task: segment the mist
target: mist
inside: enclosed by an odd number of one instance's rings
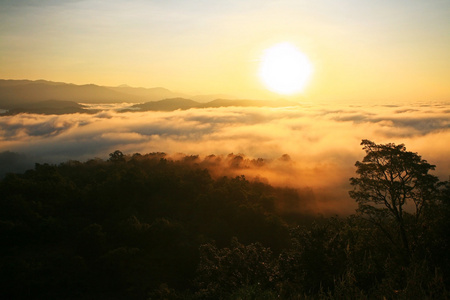
[[[446,181],[450,173],[450,158],[448,144],[450,133],[449,104],[432,102],[412,105],[351,105],[345,106],[313,105],[279,108],[251,108],[235,107],[180,110],[168,112],[119,112],[123,104],[101,106],[102,111],[95,114],[40,115],[36,114],[22,114],[0,117],[0,160],[2,164],[1,172],[18,171],[39,162],[57,163],[69,160],[87,160],[95,157],[106,159],[111,152],[119,150],[126,154],[163,152],[174,158],[192,155],[193,161],[209,169],[213,177],[243,175],[252,180],[260,180],[275,186],[292,187],[309,195],[311,209],[323,214],[340,213],[352,213],[357,205],[348,197],[349,178],[355,175],[354,163],[365,156],[359,144],[363,138],[379,143],[405,144],[408,151],[416,152],[429,162],[436,165],[435,175]],[[6,159],[13,156],[18,159]]]

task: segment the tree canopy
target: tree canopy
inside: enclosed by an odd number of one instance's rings
[[[272,186],[260,181],[251,181],[243,176],[214,178],[192,155],[172,161],[163,153],[126,155],[118,150],[110,154],[109,160],[92,159],[85,162],[69,161],[58,165],[36,164],[35,168],[20,174],[8,174],[0,182],[0,299],[317,299],[447,299],[450,295],[450,256],[449,252],[450,186],[446,182],[437,189],[436,178],[427,173],[435,167],[400,145],[377,145],[369,141],[362,141],[368,156],[356,164],[359,178],[353,178],[354,189],[351,193],[360,205],[360,213],[349,216],[331,217],[293,213],[287,214],[276,207],[287,207],[289,203],[306,201],[300,191]],[[407,261],[399,229],[402,225],[411,250]]]
[[[366,153],[362,161],[357,161],[355,165],[357,168],[356,173],[360,176],[349,179],[354,189],[348,193],[357,201],[361,213],[367,216],[384,231],[393,243],[395,238],[390,234],[389,230],[381,225],[392,218],[397,226],[397,232],[401,240],[403,250],[410,256],[411,247],[407,230],[409,225],[419,225],[423,220],[424,211],[437,199],[437,185],[439,181],[437,177],[428,173],[436,168],[416,153],[408,151],[403,144],[397,145],[392,143],[384,144],[377,144],[368,140],[363,140],[361,144]]]

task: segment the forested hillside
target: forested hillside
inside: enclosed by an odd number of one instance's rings
[[[348,217],[322,217],[299,212],[291,214],[278,210],[280,202],[301,201],[295,190],[275,187],[263,182],[251,182],[242,176],[213,178],[208,171],[187,157],[175,161],[167,158],[163,153],[125,155],[116,150],[107,161],[94,159],[85,162],[71,161],[58,165],[36,164],[35,168],[22,174],[8,174],[0,183],[0,230],[1,234],[0,285],[0,298],[5,299],[276,299],[427,299],[445,299],[450,289],[450,262],[449,245],[450,195],[448,183],[430,182],[432,188],[418,226],[414,218],[417,214],[404,212],[402,221],[409,239],[408,254],[397,240],[395,219],[385,215],[382,223],[375,222],[362,210]],[[389,238],[385,230],[392,230]]]

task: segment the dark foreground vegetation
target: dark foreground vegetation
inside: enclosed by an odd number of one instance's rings
[[[367,154],[362,162],[357,162],[357,177],[350,179],[354,189],[349,193],[359,204],[358,213],[347,217],[318,217],[287,214],[277,209],[277,202],[301,201],[293,190],[273,187],[261,182],[251,182],[244,177],[228,178],[212,178],[207,170],[194,163],[188,157],[175,161],[167,159],[160,153],[126,156],[119,151],[112,153],[108,161],[96,159],[85,162],[70,161],[59,165],[37,164],[34,169],[21,174],[9,174],[0,183],[0,299],[384,299],[447,299],[450,291],[450,191],[448,183],[441,183],[427,172],[435,167],[400,145],[377,145],[369,141],[362,141]]]

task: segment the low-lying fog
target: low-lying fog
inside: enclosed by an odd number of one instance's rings
[[[349,178],[355,175],[354,163],[365,156],[360,145],[361,139],[368,139],[378,143],[404,143],[408,151],[416,152],[429,162],[437,166],[435,173],[442,180],[448,180],[450,173],[450,105],[446,103],[418,103],[414,105],[329,106],[309,105],[281,108],[252,108],[236,107],[181,110],[169,112],[118,112],[124,105],[106,105],[94,108],[104,110],[93,115],[83,114],[51,115],[23,114],[0,117],[0,175],[27,167],[32,167],[34,162],[45,162],[56,163],[72,159],[83,161],[94,157],[107,158],[109,153],[120,149],[124,154],[159,152],[164,152],[175,158],[180,153],[187,155],[199,155],[199,161],[211,160],[210,154],[217,155],[208,165],[214,176],[244,174],[249,178],[259,178],[273,185],[293,187],[313,192],[314,205],[321,213],[352,212],[357,205],[348,197]]]

